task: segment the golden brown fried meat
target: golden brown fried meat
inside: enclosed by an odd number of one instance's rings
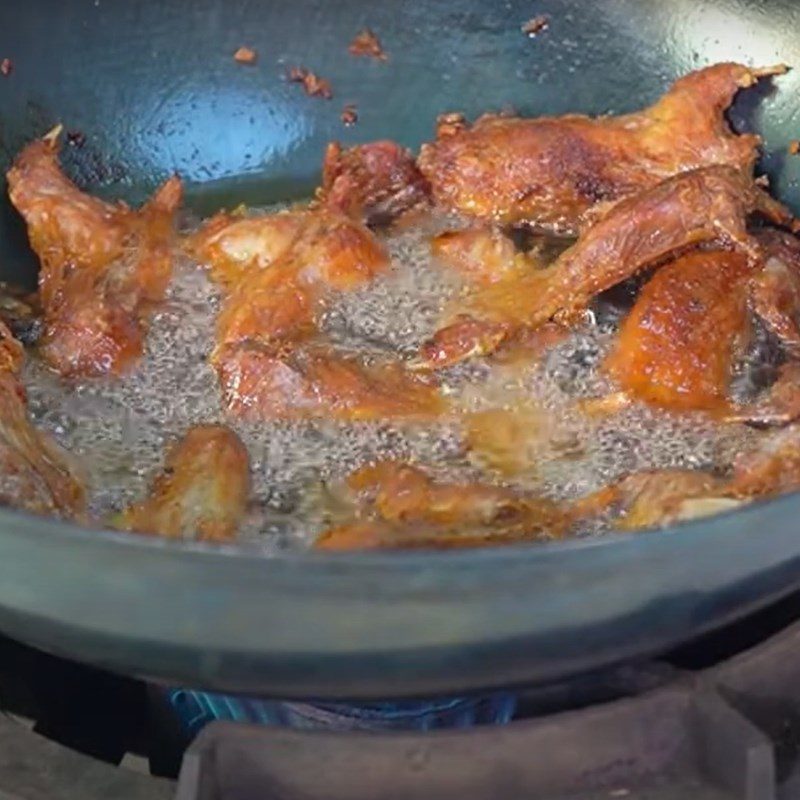
[[[475,354],[487,354],[508,336],[524,328],[538,327],[553,317],[565,321],[583,311],[594,296],[675,253],[699,244],[714,242],[739,249],[755,262],[760,256],[759,244],[746,233],[748,214],[758,212],[779,224],[791,225],[792,216],[748,178],[730,167],[714,166],[680,174],[639,195],[619,202],[598,222],[591,227],[549,267],[491,285],[467,298],[456,310],[456,317],[423,346],[422,360],[432,367],[446,366]]]
[[[439,129],[437,141],[423,146],[418,162],[431,185],[435,201],[445,208],[506,223],[523,221],[564,233],[578,233],[593,206],[619,200],[645,190],[678,173],[721,163],[750,175],[760,140],[756,135],[737,135],[729,129],[723,113],[739,89],[751,86],[761,77],[785,73],[785,66],[756,69],[733,63],[722,63],[699,70],[679,79],[659,101],[643,111],[618,117],[591,118],[578,115],[532,119],[487,115],[470,127],[463,125]]]
[[[294,66],[290,68],[287,73],[287,78],[290,82],[302,84],[307,96],[318,97],[329,100],[333,97],[332,87],[330,81],[303,67]]]
[[[728,410],[728,419],[765,425],[788,424],[800,414],[800,383],[795,365],[787,365],[775,385],[756,402],[731,412],[727,392],[735,353],[742,354],[750,332],[746,301],[792,355],[800,344],[797,323],[800,318],[800,241],[788,232],[765,229],[754,234],[762,253],[758,263],[751,263],[743,253],[713,250],[689,253],[662,267],[643,289],[620,331],[614,350],[606,362],[606,369],[629,396],[668,409]]]
[[[365,28],[358,32],[348,47],[348,52],[354,56],[360,56],[371,57],[385,62],[388,58],[383,49],[380,41],[376,34],[369,28]]]
[[[768,328],[782,343],[787,352],[794,357],[800,356],[800,240],[794,235],[787,232],[771,229],[765,229],[754,234],[763,250],[763,268],[755,273],[750,282],[749,292],[752,308]]]
[[[0,374],[8,373],[13,376],[17,376],[22,368],[24,361],[24,350],[22,345],[13,335],[10,329],[4,322],[0,321]]]
[[[80,469],[75,461],[45,433],[36,429],[29,419],[17,379],[8,371],[0,374],[0,504],[26,511],[80,521],[85,514],[86,496]]]
[[[228,288],[234,287],[251,271],[268,267],[289,250],[309,221],[309,214],[303,210],[256,217],[237,217],[225,212],[218,213],[204,224],[196,233],[189,237],[186,243],[186,250],[201,263],[208,266],[211,278],[216,282]]]
[[[266,347],[252,342],[244,342],[236,346],[223,348],[214,356],[228,411],[238,416],[251,419],[295,419],[309,417],[326,417],[344,420],[373,420],[390,418],[415,419],[430,419],[442,414],[446,407],[435,383],[408,372],[401,364],[394,362],[370,365],[340,354],[330,347],[318,342],[305,344],[294,342],[282,349]]]
[[[632,474],[609,486],[576,502],[571,511],[579,517],[587,517],[613,510],[616,516],[614,525],[617,529],[629,531],[670,524],[716,513],[736,506],[737,502],[729,497],[724,481],[701,471],[681,470],[655,470]]]
[[[249,252],[249,263],[270,263],[268,267],[243,272],[224,303],[217,321],[217,346],[211,358],[218,372],[227,408],[234,414],[260,419],[329,416],[344,419],[373,419],[387,417],[432,417],[442,411],[442,402],[435,383],[410,373],[399,363],[366,365],[336,352],[317,335],[317,323],[328,289],[348,290],[364,284],[388,266],[387,256],[375,237],[363,226],[341,215],[320,211],[307,214],[295,239],[285,253],[273,261],[266,257],[259,262],[255,245]],[[226,263],[224,256],[215,266],[221,270]]]
[[[734,464],[734,472],[729,484],[729,490],[733,497],[771,497],[800,489],[800,425],[790,425],[785,428],[765,435],[760,441],[758,446],[739,455]]]
[[[235,432],[223,426],[201,425],[192,428],[170,451],[166,458],[164,470],[156,479],[146,499],[120,513],[112,522],[119,529],[171,538],[221,542],[233,540],[245,515],[250,489],[250,474],[248,452]]]
[[[615,487],[622,513],[614,525],[620,530],[630,531],[670,524],[716,513],[734,506],[735,502],[726,497],[723,482],[706,473],[687,470],[658,470],[651,472],[641,472],[623,479]]]
[[[358,471],[347,479],[348,488],[361,497],[363,518],[326,531],[317,539],[316,548],[328,550],[462,547],[559,537],[566,532],[568,518],[551,501],[520,495],[510,490],[477,483],[447,483],[435,481],[421,470],[411,465],[395,462],[382,462]]]
[[[462,230],[444,232],[435,236],[431,242],[431,254],[440,262],[459,273],[471,283],[477,285],[488,285],[502,280],[536,266],[535,259],[517,251],[513,242],[502,230],[494,227],[473,226]]]
[[[22,347],[14,338],[8,328],[0,321],[0,505],[68,519],[81,520],[85,513],[86,495],[81,471],[75,460],[46,434],[34,427],[29,418],[25,403],[25,393],[18,375],[24,359]]]
[[[482,467],[494,470],[504,476],[510,476],[534,472],[537,463],[539,452],[547,441],[552,421],[546,413],[532,406],[521,404],[513,409],[494,408],[465,415],[465,443],[471,459]]]
[[[387,224],[409,210],[427,203],[429,196],[429,186],[420,172],[410,151],[391,141],[383,140],[343,149],[338,142],[330,142],[324,156],[322,185],[316,194],[324,207],[364,221],[369,225]]]
[[[728,389],[737,342],[742,336],[747,324],[747,281],[754,271],[746,255],[735,251],[710,250],[687,253],[659,269],[641,291],[633,308],[623,323],[612,352],[605,363],[605,369],[631,397],[671,410],[722,410],[728,407]]]
[[[353,473],[346,482],[355,511],[353,519],[324,531],[314,544],[317,549],[332,550],[472,547],[562,537],[583,520],[609,515],[616,530],[631,531],[668,525],[735,509],[758,495],[774,494],[800,487],[800,426],[793,426],[781,432],[779,437],[740,457],[733,480],[728,481],[705,472],[674,469],[634,473],[583,498],[560,504],[487,484],[438,482],[413,465],[396,462],[381,462]],[[784,459],[788,459],[788,473],[779,473]]]
[[[224,273],[232,289],[218,317],[218,341],[221,346],[247,341],[264,344],[294,340],[314,332],[316,312],[324,292],[330,289],[348,290],[367,282],[388,266],[388,259],[382,246],[366,228],[342,216],[325,212],[305,215],[290,221],[286,214],[260,218],[262,228],[247,228],[244,241],[237,238],[242,229],[241,221],[232,222],[227,234],[216,241],[226,243],[222,251],[207,248],[212,269]],[[248,255],[231,270],[233,250]],[[295,224],[299,225],[290,243],[286,231]],[[276,243],[276,237],[285,244],[283,251]]]
[[[182,199],[182,184],[176,176],[167,181],[138,213],[121,204],[111,205],[81,192],[60,170],[57,146],[51,141],[37,141],[25,147],[8,173],[10,199],[27,223],[31,244],[42,264],[39,281],[45,325],[41,346],[42,355],[53,368],[66,376],[91,376],[120,373],[141,355],[147,317],[152,305],[163,298],[172,272],[173,217]]]
[[[796,362],[788,362],[782,366],[774,383],[752,402],[737,409],[726,417],[727,421],[748,423],[762,427],[785,426],[800,419],[800,365]]]

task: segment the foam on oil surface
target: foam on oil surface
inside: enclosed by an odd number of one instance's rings
[[[226,421],[239,432],[251,455],[254,489],[251,512],[240,536],[262,542],[268,552],[308,545],[323,525],[320,508],[325,486],[367,462],[380,458],[411,459],[446,477],[497,480],[470,456],[464,442],[464,418],[458,414],[436,425],[344,424],[328,421],[244,423],[225,419],[215,375],[206,360],[213,344],[214,320],[221,301],[218,293],[199,267],[180,258],[165,306],[152,320],[145,357],[134,373],[119,381],[91,380],[68,386],[31,358],[25,376],[32,416],[85,463],[90,479],[91,511],[99,518],[142,496],[163,461],[165,448],[193,424]],[[589,418],[576,407],[576,401],[610,391],[598,369],[613,337],[620,313],[606,308],[535,362],[491,366],[481,361],[450,370],[442,378],[455,407],[467,412],[496,408],[534,407],[542,414],[547,437],[532,431],[530,446],[535,454],[535,468],[512,479],[518,487],[557,498],[573,498],[592,491],[629,472],[657,468],[710,468],[723,471],[752,434],[740,426],[716,425],[701,415],[670,416],[638,405],[604,418]],[[333,342],[352,350],[393,352],[407,358],[434,329],[444,305],[462,287],[456,277],[431,260],[428,241],[432,231],[446,223],[440,220],[422,228],[387,235],[393,268],[365,289],[332,297],[321,325]],[[603,531],[602,524],[586,528],[586,535]]]

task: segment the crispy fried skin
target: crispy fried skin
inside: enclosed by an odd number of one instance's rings
[[[555,504],[544,499],[520,495],[509,490],[484,484],[436,482],[417,467],[397,462],[383,462],[357,471],[347,479],[348,488],[362,497],[365,518],[324,531],[315,544],[315,548],[327,550],[466,547],[558,537],[565,533],[568,520]]]
[[[728,410],[728,419],[768,425],[788,424],[800,415],[800,379],[796,365],[786,365],[776,384],[754,403],[731,413],[727,393],[734,353],[748,337],[749,323],[745,300],[792,355],[800,344],[797,323],[800,318],[800,241],[790,233],[765,228],[754,235],[763,253],[758,263],[749,263],[744,253],[720,251],[700,251],[684,255],[660,269],[640,293],[635,306],[623,324],[614,350],[604,366],[629,396],[668,409]]]
[[[538,453],[542,443],[547,441],[552,421],[547,414],[531,405],[520,404],[514,408],[494,408],[465,415],[465,443],[472,461],[496,471],[504,476],[512,476],[535,471]]]
[[[577,522],[608,513],[616,530],[631,531],[663,526],[732,510],[758,497],[770,497],[800,488],[800,425],[793,425],[763,438],[756,447],[738,456],[732,479],[723,479],[702,471],[682,470],[657,470],[634,473],[583,498],[561,505],[487,484],[437,482],[417,467],[397,462],[381,462],[353,473],[346,482],[356,504],[354,518],[324,531],[315,542],[316,549],[331,550],[474,547],[564,536]]]
[[[146,499],[120,513],[112,523],[120,529],[178,539],[191,539],[199,541],[229,541],[235,539],[238,528],[244,518],[250,490],[249,454],[238,436],[225,426],[202,425],[191,428],[167,455],[163,472],[156,478]]]
[[[612,352],[605,363],[605,369],[631,397],[671,410],[703,409],[720,411],[728,406],[727,393],[737,338],[741,336],[747,321],[747,280],[754,270],[746,255],[735,251],[712,250],[691,252],[660,268],[641,291],[633,308],[623,323]]]
[[[471,283],[477,285],[488,285],[513,276],[525,268],[534,266],[525,255],[517,252],[512,240],[500,230],[494,227],[473,226],[462,230],[444,232],[434,237],[431,242],[431,253],[437,260],[459,273]]]
[[[25,356],[23,347],[19,341],[14,337],[10,329],[4,322],[0,321],[0,373],[9,373],[13,376],[17,376],[22,368]]]
[[[729,485],[729,491],[736,497],[771,497],[800,489],[800,425],[790,425],[784,429],[767,434],[761,440],[759,446],[738,456],[734,464],[734,473]]]
[[[405,212],[428,201],[429,189],[427,182],[420,172],[410,151],[391,141],[383,140],[343,149],[338,142],[330,142],[324,156],[322,185],[318,191],[318,196],[324,207],[364,221],[368,224],[384,224],[390,222]]]
[[[468,297],[455,311],[458,317],[443,328],[423,347],[422,360],[432,367],[446,366],[472,355],[488,353],[507,337],[522,328],[539,326],[551,318],[567,319],[581,312],[595,295],[675,253],[700,243],[717,242],[740,249],[755,261],[759,256],[758,243],[746,233],[748,213],[758,211],[779,224],[792,224],[791,215],[745,176],[729,167],[715,166],[680,174],[639,195],[620,202],[603,218],[589,229],[549,267],[494,284]]]
[[[374,419],[386,417],[434,417],[444,407],[434,382],[412,374],[396,362],[368,366],[336,352],[318,337],[316,323],[328,289],[349,290],[366,283],[389,265],[384,250],[366,228],[338,214],[319,212],[307,215],[303,227],[288,250],[274,261],[264,258],[265,268],[246,268],[224,303],[217,321],[217,345],[211,359],[217,369],[228,409],[235,414],[259,419],[329,416],[344,419]],[[251,258],[257,258],[257,248],[253,248]]]
[[[633,474],[578,501],[558,505],[549,501],[481,483],[444,483],[435,481],[415,466],[395,462],[382,462],[353,473],[346,482],[360,503],[355,519],[323,531],[314,547],[326,550],[436,548],[471,547],[562,537],[578,521],[612,511],[615,516],[615,526],[621,530],[633,530],[695,518],[737,506],[742,501],[731,497],[724,482],[705,473],[686,470],[663,470]]]
[[[749,501],[747,496],[738,496],[732,491],[728,482],[706,472],[676,469],[646,471],[631,474],[572,504],[572,512],[579,518],[593,517],[603,513],[612,512],[614,528],[621,531],[633,531],[664,526],[709,516],[734,509]]]
[[[204,224],[197,233],[193,234],[186,242],[186,250],[201,263],[209,266],[210,277],[216,282],[230,289],[234,287],[251,271],[268,267],[289,250],[309,221],[309,212],[301,211],[254,217],[236,217],[225,212],[218,213]]]
[[[668,524],[713,513],[735,504],[726,497],[724,482],[704,472],[687,470],[655,470],[632,474],[575,503],[572,511],[580,516],[592,516],[612,508],[616,510],[615,528],[628,531]]]
[[[46,323],[41,345],[42,356],[55,369],[65,376],[91,376],[121,373],[141,355],[147,316],[152,305],[162,299],[170,278],[172,266],[173,218],[182,198],[182,184],[176,176],[168,180],[138,213],[121,204],[111,205],[83,193],[60,171],[58,151],[52,142],[36,141],[23,150],[8,173],[10,198],[27,223],[31,244],[42,264],[38,285]]]
[[[764,267],[755,273],[750,282],[750,301],[754,311],[794,358],[800,356],[800,241],[796,236],[784,231],[765,229],[755,234],[763,250]]]
[[[722,163],[749,175],[756,159],[759,136],[733,134],[723,115],[739,88],[751,87],[760,77],[784,73],[785,67],[754,69],[734,63],[721,63],[681,77],[657,103],[642,111],[624,116],[591,118],[574,114],[555,118],[524,119],[505,116],[483,116],[471,128],[463,124],[440,127],[436,142],[423,146],[418,165],[431,185],[436,203],[446,208],[507,223],[524,221],[562,232],[576,233],[586,220],[587,214],[595,205],[613,202],[650,188],[673,174]]]
[[[219,376],[229,411],[238,416],[254,419],[292,419],[308,417],[330,417],[343,420],[373,420],[385,418],[430,419],[444,412],[444,404],[436,385],[422,377],[410,373],[400,364],[392,362],[367,366],[355,359],[346,357],[319,343],[294,343],[283,351],[247,342],[222,350],[215,356]]]
[[[45,433],[34,427],[29,418],[25,403],[25,393],[18,375],[24,359],[23,348],[13,337],[9,329],[0,321],[0,504],[31,512],[81,521],[85,515],[86,495],[80,468],[73,458]]]
[[[784,426],[800,419],[800,365],[796,362],[788,362],[782,366],[775,382],[754,401],[736,410],[727,416],[727,420],[733,422],[744,422],[763,427]]]

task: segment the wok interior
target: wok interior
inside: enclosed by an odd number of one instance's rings
[[[55,5],[43,1],[0,6],[0,49],[16,61],[14,77],[0,80],[0,136],[3,172],[21,146],[59,122],[87,133],[87,146],[67,153],[70,172],[92,189],[136,203],[175,168],[192,181],[188,200],[201,213],[241,201],[257,204],[309,195],[325,142],[375,139],[388,134],[413,147],[429,137],[436,114],[456,108],[473,117],[492,106],[514,105],[522,114],[635,110],[657,95],[666,83],[698,65],[726,59],[800,65],[797,8],[791,0],[763,5],[743,2],[644,4],[553,2],[549,35],[528,41],[517,28],[532,13],[528,2],[489,6],[470,0],[441,4],[380,5],[360,3],[234,4],[200,0],[165,15],[162,3]],[[618,659],[621,653],[660,647],[734,617],[785,592],[796,574],[793,497],[688,527],[674,536],[608,540],[601,546],[564,546],[425,557],[347,556],[319,566],[319,559],[289,559],[289,566],[234,559],[141,541],[120,559],[120,538],[85,537],[6,512],[1,543],[3,631],[52,650],[128,672],[226,689],[298,696],[389,696],[548,678]],[[741,98],[732,117],[767,136],[766,166],[776,195],[799,210],[800,161],[783,157],[793,130],[800,71],[783,78],[781,93],[764,97],[761,90]],[[5,201],[0,208],[0,268],[5,279],[33,282],[36,268],[19,219]],[[328,105],[304,97],[281,81],[279,59],[311,65],[334,80],[336,99]],[[365,23],[379,31],[391,58],[388,68],[351,63],[342,56],[344,44]],[[238,70],[229,57],[245,40],[262,54],[259,68]],[[354,129],[341,129],[338,100],[358,102],[362,118]],[[196,603],[212,581],[215,603]],[[75,586],[94,586],[90,605]],[[770,531],[770,549],[751,533]]]

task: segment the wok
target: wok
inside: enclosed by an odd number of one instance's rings
[[[4,170],[21,145],[59,122],[86,137],[83,146],[65,147],[67,167],[80,183],[105,196],[140,202],[166,174],[177,170],[190,185],[189,204],[201,212],[242,201],[262,203],[307,195],[315,183],[324,145],[330,138],[351,142],[391,136],[414,148],[431,136],[435,115],[458,109],[470,116],[511,105],[523,114],[625,111],[654,100],[673,78],[703,64],[726,59],[800,65],[800,8],[791,0],[772,2],[661,0],[450,2],[182,0],[73,0],[68,3],[0,3],[0,56],[13,59],[13,73],[0,79],[0,166]],[[461,691],[551,679],[661,649],[733,620],[800,587],[800,497],[794,496],[665,531],[574,542],[449,553],[297,554],[265,559],[255,548],[200,546],[88,530],[0,510],[0,631],[46,650],[130,674],[214,689],[299,697],[364,698]],[[800,72],[743,95],[731,115],[735,125],[760,131],[766,138],[765,166],[778,196],[800,212],[800,160],[785,156],[787,141],[800,135]],[[20,222],[4,200],[0,212],[0,261],[3,278],[33,283],[36,269]],[[334,100],[311,99],[281,77],[292,64],[305,66],[332,80]],[[346,44],[365,24],[377,30],[390,57],[386,63],[347,56]],[[532,40],[519,27],[536,12],[550,14],[550,28]],[[244,43],[259,51],[257,66],[236,65],[231,54]],[[357,126],[345,129],[338,114],[349,101],[359,105]]]

